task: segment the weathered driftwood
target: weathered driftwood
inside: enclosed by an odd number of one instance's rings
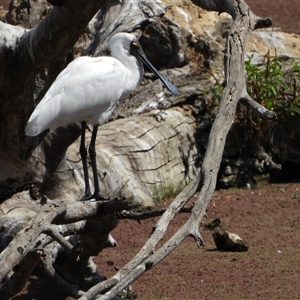
[[[34,76],[45,67],[49,67],[45,91],[59,70],[65,63],[64,57],[79,35],[80,31],[103,3],[98,1],[79,1],[66,1],[62,7],[50,9],[47,17],[32,30],[27,30],[0,23],[0,42],[2,50],[0,60],[1,70],[17,68],[19,77],[1,71],[1,90],[8,92],[0,94],[0,102],[3,115],[0,122],[3,126],[0,135],[1,142],[0,153],[5,153],[10,149],[10,156],[3,154],[0,158],[0,170],[1,198],[7,197],[19,190],[29,187],[29,193],[35,201],[24,199],[28,197],[26,192],[16,194],[2,205],[3,213],[0,220],[7,232],[1,241],[2,248],[7,250],[1,253],[0,260],[6,260],[8,251],[16,258],[9,261],[3,272],[25,263],[27,255],[20,257],[13,244],[21,240],[18,231],[22,229],[30,232],[27,222],[38,213],[37,217],[45,217],[43,212],[44,198],[39,198],[39,186],[52,200],[60,196],[68,205],[79,199],[82,191],[77,183],[81,177],[70,160],[66,160],[65,152],[67,148],[80,134],[76,126],[59,129],[55,132],[31,140],[24,136],[24,127],[33,107],[33,94],[29,83],[33,82]],[[23,235],[20,244],[26,237],[32,242],[25,249],[29,256],[37,243],[43,250],[45,271],[67,289],[67,285],[53,272],[53,264],[70,282],[86,289],[98,282],[101,278],[90,260],[90,256],[98,254],[104,247],[116,245],[109,233],[118,221],[112,213],[130,207],[121,205],[109,210],[100,205],[102,213],[96,217],[92,217],[98,210],[87,211],[87,204],[79,203],[67,207],[64,217],[60,222],[65,223],[75,222],[82,219],[89,220],[77,226],[78,222],[67,226],[64,233],[46,223],[42,230],[38,231],[32,236]],[[153,206],[154,189],[148,187],[158,185],[158,193],[164,193],[160,190],[160,183],[167,178],[164,173],[174,168],[174,180],[172,184],[185,185],[198,171],[194,164],[197,154],[195,146],[190,144],[190,140],[185,138],[184,134],[193,134],[195,125],[193,117],[179,108],[178,112],[156,113],[145,116],[146,121],[140,125],[140,134],[147,136],[154,148],[160,148],[160,141],[150,137],[159,133],[162,140],[166,139],[169,143],[164,145],[163,150],[170,148],[170,153],[164,153],[163,157],[167,159],[167,164],[161,166],[159,174],[156,178],[155,169],[151,165],[156,158],[161,156],[161,151],[150,155],[143,167],[153,171],[148,183],[146,176],[141,184],[135,183],[133,179],[140,180],[135,176],[142,174],[144,169],[132,168],[139,165],[127,160],[121,174],[128,176],[130,180],[124,179],[113,174],[106,189],[109,196],[120,193],[122,186],[116,179],[120,178],[125,182],[129,182],[127,192],[132,188],[136,192],[135,199],[141,206]],[[163,11],[159,2],[150,2],[138,7],[137,2],[124,1],[116,3],[125,12],[125,16],[132,12],[131,6],[138,13],[142,10],[139,27],[149,16],[153,19],[159,19]],[[139,150],[133,149],[136,143],[129,152],[121,148],[120,155],[133,157],[137,160],[143,160],[143,152],[147,154],[140,143]],[[11,296],[16,293],[25,282],[31,272],[24,272],[22,280],[16,288],[9,291]],[[71,252],[72,246],[80,244],[81,248],[78,254],[81,258],[78,264]],[[67,154],[68,158],[77,159],[78,146],[74,145]],[[166,117],[169,130],[163,130],[162,123]],[[8,277],[7,286],[12,286],[15,276]],[[168,96],[161,90],[159,97],[168,101]],[[128,129],[128,135],[122,138],[124,145],[132,133]],[[62,237],[68,234],[74,235],[66,243]],[[153,89],[153,96],[152,103],[157,100],[157,91]],[[42,236],[35,238],[44,231],[53,238]],[[132,23],[132,18],[125,18],[121,25],[126,28],[125,19]],[[70,294],[79,296],[78,291],[70,289]],[[99,44],[95,43],[88,46],[90,51]],[[145,90],[142,97],[149,99],[149,95]],[[112,138],[114,134],[110,138],[110,145],[117,144]],[[92,279],[86,279],[85,274],[92,274]],[[184,144],[182,145],[175,141],[177,137]],[[186,173],[183,161],[189,166]],[[76,274],[76,269],[82,270],[82,274]],[[76,19],[76,26],[69,25]],[[102,141],[100,133],[99,138],[100,149]],[[15,235],[13,242],[6,247],[9,242]],[[114,140],[122,142],[117,135]],[[126,121],[125,125],[119,124],[125,131]],[[79,161],[75,167],[82,166]],[[125,191],[126,196],[134,198]],[[48,245],[54,247],[48,251]],[[115,192],[110,190],[116,186]],[[6,288],[3,284],[1,292]],[[112,166],[108,164],[108,171]],[[105,12],[109,19],[110,14]],[[73,16],[69,19],[64,16]],[[113,17],[112,21],[119,20]],[[24,61],[22,65],[17,62]],[[148,128],[145,133],[143,128]]]
[[[84,261],[90,262],[90,256],[96,254],[106,247],[112,246],[116,246],[115,242],[108,233],[112,230],[99,221],[97,227],[99,228],[97,232],[92,233],[93,238],[89,239],[72,238],[67,241],[64,237],[75,233],[84,235],[89,231],[91,222],[97,222],[100,216],[106,216],[122,210],[131,208],[131,204],[123,199],[112,199],[114,200],[103,202],[79,202],[67,206],[61,201],[49,201],[23,229],[19,231],[15,237],[0,254],[0,260],[2,264],[0,275],[0,280],[6,279],[0,288],[0,294],[8,298],[13,295],[23,287],[36,264],[41,261],[41,257],[47,273],[57,281],[64,290],[68,290],[73,295],[80,295],[79,290],[73,288],[59,276],[59,274],[54,270],[52,265],[58,256],[58,244],[68,254],[73,262],[73,266],[78,266],[78,256],[82,265]],[[18,264],[18,269],[10,278],[6,278],[7,274]],[[81,247],[86,247],[89,253],[77,249],[78,245]],[[71,224],[71,226],[66,225],[62,226],[50,225],[53,224]],[[109,223],[114,227],[118,220]],[[53,241],[57,242],[56,246],[50,245]],[[94,240],[93,245],[89,241]],[[32,267],[28,268],[28,262]],[[94,231],[97,226],[93,226]],[[99,237],[100,242],[96,241]],[[48,238],[42,234],[46,234]],[[58,263],[55,267],[59,267]],[[97,273],[95,269],[95,277]],[[107,218],[102,221],[107,221]],[[82,220],[86,221],[78,222]]]
[[[25,228],[20,231],[14,239],[10,242],[9,246],[4,249],[1,253],[1,259],[2,265],[0,273],[0,280],[2,280],[12,269],[16,264],[18,264],[31,249],[33,244],[39,235],[43,232],[48,229],[51,223],[56,216],[61,214],[67,209],[61,200],[59,204],[54,202],[44,206],[41,210],[29,223]]]
[[[14,272],[10,277],[3,280],[1,284],[0,291],[1,299],[3,300],[10,299],[18,293],[25,285],[34,268],[42,261],[42,254],[37,251],[30,251],[22,260],[17,266]]]
[[[190,234],[200,246],[203,242],[198,228],[216,185],[216,180],[228,131],[233,123],[237,102],[243,99],[263,116],[274,118],[273,114],[256,105],[246,92],[244,62],[246,44],[253,30],[271,25],[270,20],[259,18],[253,14],[244,1],[236,0],[194,1],[195,4],[206,9],[229,13],[234,20],[226,43],[224,53],[225,89],[216,119],[212,128],[205,156],[201,167],[195,163],[199,158],[195,144],[190,143],[194,133],[195,121],[190,113],[181,108],[152,112],[137,118],[119,120],[105,126],[98,136],[99,168],[103,190],[108,197],[124,196],[143,207],[152,206],[155,192],[152,188],[168,177],[173,179],[176,185],[190,182],[176,198],[158,222],[152,235],[137,255],[111,278],[103,281],[90,259],[108,245],[114,246],[115,242],[108,234],[119,220],[114,213],[129,208],[128,203],[115,201],[104,203],[73,203],[75,198],[79,200],[81,176],[78,171],[80,163],[77,156],[78,146],[75,142],[65,156],[66,148],[75,140],[79,133],[76,127],[63,128],[31,141],[24,137],[24,126],[33,107],[33,95],[29,84],[40,70],[67,53],[79,35],[78,28],[83,28],[104,2],[92,0],[67,1],[61,8],[54,8],[36,29],[29,32],[0,24],[0,43],[6,50],[0,58],[0,65],[3,70],[11,67],[11,62],[16,57],[27,62],[21,65],[14,61],[22,81],[22,86],[11,86],[13,75],[7,77],[5,72],[0,72],[1,89],[10,86],[10,93],[0,95],[0,103],[5,116],[0,121],[2,125],[0,153],[5,153],[4,149],[15,149],[7,160],[2,154],[0,163],[6,167],[0,172],[0,181],[4,182],[8,176],[16,181],[9,188],[30,182],[34,178],[50,185],[48,197],[54,199],[61,195],[65,203],[55,211],[47,212],[48,206],[43,205],[43,201],[37,202],[36,207],[41,209],[27,227],[25,221],[19,219],[22,229],[0,255],[0,263],[5,262],[2,272],[2,279],[12,270],[13,266],[24,264],[37,244],[43,251],[46,272],[57,281],[74,297],[84,299],[111,299],[140,275],[161,261]],[[199,188],[200,193],[187,223],[157,251],[156,246],[164,235],[171,221]],[[113,1],[109,3],[116,5],[128,16],[128,9],[138,9],[137,1],[122,1],[124,5]],[[79,289],[70,286],[60,276],[56,276],[55,270],[62,274],[69,282],[78,285]],[[27,221],[37,210],[33,208],[26,211]],[[5,43],[5,30],[15,35]],[[21,275],[15,274],[7,278],[8,284]],[[95,41],[90,51],[97,51],[100,44]],[[19,107],[11,114],[7,114],[11,105]],[[112,22],[108,33],[112,32],[115,25],[125,25]],[[69,31],[75,18],[77,30]],[[68,224],[59,230],[54,224]],[[74,234],[67,241],[62,237],[69,234]],[[180,161],[186,163],[185,168],[178,167]],[[17,284],[19,289],[25,281],[24,278]],[[108,150],[101,147],[104,139]],[[5,168],[11,170],[9,175],[4,174]],[[22,268],[26,279],[30,274]],[[40,225],[39,220],[47,220],[47,223]],[[104,161],[100,159],[105,155],[109,158]],[[64,17],[72,14],[72,20]],[[161,127],[169,125],[168,131]],[[1,217],[6,222],[5,212]],[[89,290],[85,294],[80,289]],[[155,2],[151,2],[151,6],[155,7]],[[86,280],[86,274],[92,275]],[[149,10],[150,17],[154,10]],[[15,45],[19,37],[20,43]],[[8,139],[7,135],[14,132]],[[20,162],[17,169],[16,161]],[[38,263],[38,257],[33,264]]]
[[[178,107],[163,111],[157,110],[141,115],[124,119],[120,119],[100,127],[97,137],[97,159],[100,176],[100,187],[104,195],[110,198],[119,197],[124,197],[143,207],[153,207],[155,198],[161,198],[170,190],[179,192],[199,171],[197,144],[191,142],[194,138],[196,127],[196,121],[191,111]],[[68,166],[74,170],[77,180],[81,186],[84,182],[82,172],[77,172],[82,168],[78,150],[80,141],[76,141],[67,151]],[[75,197],[80,198],[80,194]]]
[[[200,1],[192,1],[200,7],[210,10],[218,11],[219,13],[226,12],[230,14],[234,20],[227,40],[224,55],[225,87],[217,116],[211,130],[207,149],[200,173],[176,198],[159,221],[153,234],[135,258],[119,271],[117,273],[114,278],[118,279],[118,283],[109,291],[102,296],[97,297],[97,299],[111,299],[132,282],[138,276],[152,267],[159,262],[181,243],[180,242],[190,235],[194,236],[198,244],[201,245],[202,241],[198,231],[199,225],[216,186],[216,180],[228,131],[233,123],[237,104],[239,100],[247,95],[245,81],[245,77],[244,62],[246,45],[253,30],[263,27],[267,27],[271,25],[270,19],[262,19],[256,16],[249,8],[244,1],[231,0],[223,1]],[[196,191],[199,183],[200,194],[194,206],[193,211],[187,223],[180,228],[160,249],[154,251],[156,245],[164,234],[169,222],[175,215],[179,207],[183,206]],[[79,298],[83,300],[94,299],[103,289],[105,281],[90,289],[83,297]],[[274,116],[268,112],[263,113],[264,117]]]

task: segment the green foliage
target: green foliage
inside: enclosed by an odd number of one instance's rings
[[[260,66],[256,65],[252,63],[253,56],[248,57],[248,59],[245,63],[246,77],[246,85],[248,94],[257,102],[268,109],[274,111],[277,115],[278,119],[283,121],[289,117],[300,113],[300,65],[294,60],[287,61],[283,64],[284,61],[276,56],[270,56],[269,51],[264,57],[264,63]],[[241,134],[243,140],[239,140],[240,153],[247,154],[247,152],[252,152],[254,147],[259,143],[263,142],[270,129],[271,123],[267,120],[262,119],[250,109],[240,105],[237,110],[236,121],[239,125],[240,129],[245,131]],[[213,85],[207,93],[211,97],[209,101],[209,106],[218,105],[222,96],[223,87],[221,83],[216,80],[216,84]],[[210,70],[210,75],[216,78]],[[237,126],[233,126],[234,131]]]
[[[257,66],[252,64],[252,60],[253,56],[249,57],[245,64],[246,72],[247,91],[250,96],[259,103],[268,109],[276,112],[278,118],[284,118],[289,115],[293,115],[299,111],[300,76],[300,66],[294,61],[292,61],[291,69],[283,70],[283,61],[276,56],[271,57],[268,52],[265,56],[265,62],[262,67]]]
[[[262,66],[252,64],[253,55],[249,56],[245,63],[247,91],[250,96],[259,103],[268,109],[276,112],[278,118],[284,118],[289,115],[293,115],[297,112],[299,112],[300,105],[299,101],[300,95],[300,65],[293,60],[291,62],[291,67],[287,70],[283,70],[283,59],[281,59],[276,56],[270,56],[269,51],[264,57],[264,62]],[[223,89],[222,85],[217,81],[210,89],[207,93],[210,93],[212,102],[218,104],[221,98]]]
[[[211,99],[213,104],[219,104],[219,103],[221,100],[223,90],[223,86],[220,84],[216,84],[211,87],[210,91],[212,94],[212,99]]]

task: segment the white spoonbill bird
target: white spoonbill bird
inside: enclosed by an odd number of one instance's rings
[[[88,200],[93,198],[99,200],[106,200],[100,193],[96,163],[96,158],[95,143],[98,127],[100,125],[107,122],[119,100],[127,98],[141,81],[143,74],[143,67],[142,62],[151,70],[154,72],[171,93],[178,95],[177,89],[155,69],[145,56],[139,42],[135,36],[127,33],[117,33],[109,40],[108,45],[111,55],[110,57],[105,56],[101,57],[80,57],[71,62],[58,76],[31,115],[26,128],[26,134],[29,136],[35,136],[47,129],[52,129],[75,122],[81,122],[81,133],[80,154],[82,159],[85,184],[85,193],[81,200]],[[87,123],[93,127],[92,136],[90,141],[89,150],[94,180],[94,184],[95,190],[93,195],[91,192],[89,182],[87,162],[87,150],[85,146],[85,132]]]

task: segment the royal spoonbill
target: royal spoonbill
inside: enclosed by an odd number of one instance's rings
[[[95,57],[80,57],[71,62],[57,77],[41,101],[36,107],[29,119],[26,129],[27,136],[35,136],[47,129],[53,129],[70,123],[81,122],[81,134],[80,153],[82,160],[85,184],[85,193],[81,200],[97,199],[98,200],[106,200],[100,193],[96,161],[96,156],[95,143],[98,127],[100,125],[107,122],[118,102],[121,99],[127,98],[141,81],[143,74],[143,63],[154,72],[171,93],[178,95],[177,89],[154,68],[144,54],[140,44],[136,37],[128,33],[116,33],[108,42],[108,46],[111,56]],[[87,159],[87,150],[85,146],[85,132],[87,124],[93,126],[92,135],[89,147],[89,153],[92,167],[95,189],[93,195],[91,192],[88,174]]]

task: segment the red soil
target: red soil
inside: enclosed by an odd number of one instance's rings
[[[205,247],[198,248],[192,237],[186,240],[162,262],[136,280],[132,285],[133,291],[137,293],[138,299],[148,300],[153,299],[238,299],[298,299],[300,294],[300,256],[299,252],[300,234],[300,184],[284,184],[280,185],[269,185],[255,190],[229,190],[216,192],[209,206],[207,214],[210,220],[220,216],[224,225],[250,244],[248,252],[223,252],[217,251],[210,231],[201,229],[201,233],[205,241]],[[123,220],[112,233],[113,237],[118,241],[120,248],[106,249],[96,260],[100,271],[108,277],[114,274],[112,264],[120,268],[133,257],[148,238],[155,220],[143,221],[141,226],[134,221]],[[173,221],[168,233],[168,237],[186,221],[187,215],[181,214]]]
[[[300,184],[287,184],[269,185],[251,190],[236,190],[216,191],[207,211],[209,220],[219,217],[224,225],[247,242],[249,246],[248,252],[227,252],[217,251],[210,232],[202,228],[200,231],[204,239],[205,247],[198,248],[192,238],[188,238],[165,259],[159,264],[137,279],[132,285],[132,289],[137,295],[137,299],[149,300],[160,299],[186,300],[195,299],[205,299],[209,300],[226,299],[236,300],[245,299],[299,299],[300,291],[300,256],[299,252],[300,236]],[[141,226],[136,221],[122,220],[112,234],[119,244],[119,248],[108,248],[95,259],[101,273],[109,278],[115,272],[113,266],[122,267],[136,254],[147,239],[157,219],[143,221]],[[32,277],[31,282],[15,300],[61,300],[66,299],[52,283],[43,278]],[[188,214],[179,214],[171,224],[167,232],[168,237],[186,221]]]

